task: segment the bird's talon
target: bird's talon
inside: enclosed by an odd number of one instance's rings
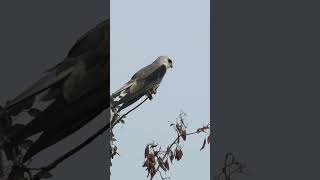
[[[153,99],[152,94],[149,94],[148,96],[149,100],[152,100]]]
[[[151,92],[152,94],[156,94],[157,92],[156,88],[155,90],[154,88]]]

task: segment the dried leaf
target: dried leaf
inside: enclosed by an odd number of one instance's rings
[[[183,140],[186,141],[186,129],[181,129],[181,130],[180,134]]]
[[[162,160],[159,160],[159,166],[165,171],[167,171],[166,166],[165,168],[164,164]]]
[[[151,178],[155,176],[154,175],[156,174],[156,172],[155,168],[152,168],[150,172]]]
[[[210,134],[207,138],[207,143],[210,144],[211,142],[211,136]]]
[[[144,157],[146,158],[148,156],[149,152],[149,145],[147,145],[145,149]]]
[[[169,166],[168,158],[165,163],[164,164],[164,165],[168,171],[170,169]]]
[[[183,153],[181,149],[177,149],[176,147],[175,154],[175,160],[176,158],[178,162],[182,157],[183,155]]]
[[[205,148],[206,142],[206,137],[203,142],[203,144],[200,150],[200,151]]]
[[[147,157],[148,159],[152,164],[153,165],[157,164],[156,163],[154,154],[150,153],[150,155],[149,153]]]
[[[172,150],[171,150],[170,154],[170,158],[171,162],[171,164],[174,158],[174,154]]]

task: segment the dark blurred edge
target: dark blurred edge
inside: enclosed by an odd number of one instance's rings
[[[267,179],[310,179],[319,178],[318,169],[319,152],[320,148],[317,142],[319,135],[319,120],[320,116],[319,109],[320,94],[319,79],[320,75],[319,66],[320,52],[319,54],[320,28],[318,21],[320,14],[318,1],[287,1],[283,0],[259,1],[252,0],[236,1],[214,0],[211,4],[211,51],[211,105],[213,138],[214,142],[211,149],[211,180],[216,171],[222,167],[225,153],[234,151],[240,159],[246,161],[252,174],[247,177],[238,177],[234,180]]]
[[[107,130],[106,135],[106,153],[107,158],[109,161],[110,162],[106,161],[107,163],[106,168],[107,166],[107,173],[111,172],[110,165],[111,167],[111,157],[110,155],[111,149],[109,145],[109,143],[111,139],[111,130]],[[106,11],[106,17],[110,19],[110,29],[111,27],[111,18],[110,13],[111,9],[110,0],[106,0],[106,6],[107,4]],[[108,91],[111,97],[110,86],[110,80],[111,74],[110,76],[111,70],[110,72],[111,65],[110,67],[111,61],[110,57],[109,60],[109,72],[108,76],[109,78],[108,83],[109,81],[109,89]],[[112,112],[108,110],[110,109],[107,109],[106,116],[107,123],[110,123],[111,113]],[[110,175],[105,178],[108,180],[112,179],[111,178],[111,175]],[[111,42],[109,42],[110,52],[109,56],[111,53]],[[110,34],[110,38],[108,39],[111,39],[111,30],[109,30]],[[104,157],[106,156],[101,156]]]
[[[47,2],[40,1],[28,2],[21,1],[17,2],[2,2],[1,5],[0,19],[2,23],[0,50],[1,62],[0,64],[1,86],[0,94],[2,106],[6,100],[10,99],[33,82],[29,79],[37,80],[37,76],[41,75],[40,73],[45,71],[62,61],[67,52],[78,38],[103,20],[110,17],[110,0],[93,0],[89,1],[77,0],[62,2],[51,1]],[[97,144],[102,145],[96,141],[89,148],[85,148],[75,155],[60,165],[57,169],[53,171],[53,174],[58,174],[56,178],[68,179],[73,176],[86,179],[91,176],[94,180],[98,176],[99,179],[106,174],[105,179],[111,179],[108,175],[110,167],[107,156],[109,153],[109,146],[104,147],[102,155],[98,149],[99,154],[93,154],[95,148]],[[98,170],[79,170],[76,166],[85,167],[87,163],[91,169],[96,169],[94,162],[83,162],[82,159],[90,159],[99,156],[106,161],[103,167]],[[110,134],[105,132],[103,140],[104,144],[108,145]],[[61,146],[54,155],[63,154],[64,150]],[[108,122],[110,114],[104,112],[103,116]],[[88,174],[88,172],[95,172],[99,170],[99,175],[93,174]],[[41,153],[50,158],[49,154]],[[39,164],[44,165],[48,162],[44,162]],[[94,12],[92,12],[93,7],[96,7]],[[60,48],[49,48],[55,46]],[[110,73],[105,75],[110,77]],[[96,133],[94,131],[86,133]],[[70,149],[70,147],[66,147],[65,149]],[[84,153],[87,157],[83,157]],[[11,91],[15,93],[7,92]],[[103,172],[100,171],[103,168]]]

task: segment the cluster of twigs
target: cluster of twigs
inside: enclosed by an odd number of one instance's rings
[[[152,180],[158,172],[163,180],[171,178],[162,176],[162,172],[166,172],[170,170],[170,163],[172,164],[174,160],[178,161],[182,159],[183,155],[183,151],[180,145],[180,141],[186,141],[188,136],[203,133],[204,133],[208,136],[204,140],[202,145],[200,151],[205,148],[205,145],[210,143],[211,139],[210,134],[206,131],[210,131],[210,123],[202,127],[191,133],[187,133],[187,127],[185,121],[186,117],[186,113],[180,111],[180,113],[175,124],[169,125],[172,126],[176,132],[177,136],[173,142],[163,151],[161,147],[154,143],[148,144],[146,146],[144,154],[145,159],[143,165],[148,173],[147,177],[150,176],[150,180]]]
[[[227,153],[225,157],[224,164],[223,168],[220,170],[214,178],[214,180],[220,180],[222,179],[227,180],[231,180],[233,176],[237,175],[238,174],[248,175],[248,170],[245,163],[241,162],[237,160],[236,159],[233,153]]]
[[[169,177],[164,177],[162,174],[163,170],[165,172],[170,170],[170,163],[173,163],[174,160],[178,161],[182,159],[183,155],[183,151],[180,145],[180,141],[186,141],[188,136],[203,133],[207,134],[200,149],[200,151],[205,148],[205,146],[211,142],[211,137],[209,133],[210,129],[210,123],[207,124],[193,132],[187,133],[187,126],[185,122],[186,120],[186,112],[181,111],[177,119],[177,122],[169,125],[173,127],[177,135],[173,142],[168,146],[166,150],[162,150],[162,149],[159,145],[154,143],[148,144],[146,146],[144,154],[145,160],[143,166],[147,169],[148,173],[147,177],[150,177],[150,180],[152,180],[158,172],[163,180],[171,178]],[[119,115],[118,113],[113,114],[111,121],[111,136],[110,143],[111,151],[110,149],[111,159],[112,159],[117,155],[119,155],[117,146],[115,144],[116,139],[113,134],[112,130],[114,126],[120,123],[125,124],[124,118],[131,112],[143,104],[149,98],[145,98],[145,99],[132,109],[123,115]]]

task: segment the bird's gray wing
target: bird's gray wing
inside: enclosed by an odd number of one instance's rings
[[[46,90],[52,86],[58,83],[63,80],[71,74],[73,70],[73,67],[70,67],[61,72],[57,73],[57,71],[51,71],[42,78],[36,82],[28,88],[15,98],[7,103],[6,106],[7,109],[9,109],[14,106],[24,101],[29,99],[38,94]]]
[[[114,98],[120,95],[120,93],[126,89],[127,89],[133,86],[137,89],[140,84],[137,84],[137,81],[144,82],[140,80],[142,80],[147,77],[155,71],[157,71],[155,70],[161,66],[158,64],[152,63],[142,68],[138,71],[132,76],[131,80],[124,84],[122,87],[112,94],[113,98]]]
[[[135,93],[144,88],[147,88],[155,83],[160,83],[160,82],[165,74],[166,73],[166,69],[165,65],[157,64],[158,63],[154,63],[150,65],[143,68],[136,73],[133,77],[136,81],[130,88],[130,92],[133,93]]]
[[[138,100],[147,93],[148,89],[153,88],[159,84],[164,76],[166,72],[166,68],[164,65],[156,64],[152,64],[148,66],[144,68],[143,68],[136,73],[128,83],[117,91],[117,95],[116,92],[113,97],[116,100],[113,102],[113,106],[117,106],[121,104],[123,105],[119,108],[119,111],[129,106]],[[116,98],[119,97],[119,99]]]
[[[145,68],[142,68],[133,75],[131,79],[133,80],[134,79],[143,79],[147,77],[153,73],[159,68],[162,66],[161,64],[157,63],[153,63],[149,65],[144,67]]]
[[[137,80],[139,80],[143,79],[154,71],[158,66],[157,64],[151,63],[153,64],[149,64],[149,65],[142,68],[138,71],[132,76],[131,80],[126,83],[119,89],[115,92],[114,92],[112,96],[115,97],[119,95],[124,90],[132,86],[136,83]]]

